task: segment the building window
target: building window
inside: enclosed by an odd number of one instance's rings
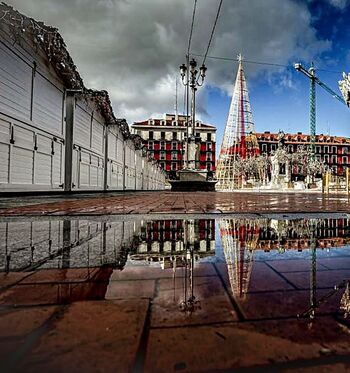
[[[316,153],[320,153],[321,151],[321,147],[320,146],[316,146]]]
[[[199,138],[200,137],[200,133],[198,132],[196,132],[195,135],[196,138]]]
[[[334,164],[338,163],[337,162],[337,156],[336,155],[332,155],[331,157],[333,165]]]
[[[211,163],[207,163],[207,167],[206,165],[208,171],[211,171]]]
[[[266,152],[267,150],[267,144],[262,144],[262,152]]]
[[[153,141],[148,141],[148,148],[149,150],[153,150]]]
[[[347,157],[345,156],[342,157],[342,162],[343,164],[347,164],[348,162],[347,161]]]
[[[172,145],[172,150],[177,150],[177,142],[173,142]]]
[[[271,150],[275,150],[276,148],[276,144],[271,144]]]
[[[336,153],[335,154],[337,153],[337,149],[336,146],[332,146],[332,153]]]
[[[165,132],[163,131],[161,131],[161,139],[165,139]]]
[[[207,141],[211,141],[212,140],[211,133],[207,133]]]
[[[154,158],[154,153],[155,152],[151,151],[149,152],[150,156]]]
[[[177,140],[177,133],[175,130],[172,134],[173,138],[173,140]]]
[[[326,154],[324,156],[324,161],[327,163],[329,163],[329,156],[330,155]]]
[[[329,146],[324,146],[324,154],[329,154]]]
[[[165,150],[165,142],[163,141],[161,142],[160,143],[160,148],[161,150]]]
[[[149,139],[151,139],[152,141],[153,137],[153,133],[154,135],[153,131],[149,131]]]
[[[207,161],[211,161],[212,160],[212,156],[211,152],[208,152],[206,156]]]
[[[177,160],[177,153],[178,152],[174,151],[172,153],[172,160]]]
[[[174,162],[172,164],[172,170],[177,170],[177,164],[178,163]]]
[[[347,147],[343,147],[342,151],[344,155],[345,154],[348,154],[348,148]]]
[[[160,151],[160,158],[161,160],[165,160],[166,155],[165,152],[166,151]]]
[[[164,162],[160,162],[160,167],[163,169],[165,169],[165,163]]]

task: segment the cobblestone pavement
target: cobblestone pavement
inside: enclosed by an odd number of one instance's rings
[[[350,213],[350,200],[344,195],[323,195],[319,193],[237,193],[211,192],[177,192],[163,191],[161,192],[132,192],[109,194],[72,195],[67,197],[34,197],[4,198],[0,199],[0,216],[43,215],[98,215],[121,214],[155,214],[204,213],[295,213],[301,212],[310,213],[339,212]]]
[[[122,271],[111,268],[47,269],[21,273],[1,274],[0,357],[2,371],[103,372],[119,372],[226,371],[245,372],[296,371],[345,372],[350,370],[350,351],[349,322],[338,314],[341,293],[328,298],[317,310],[315,319],[296,317],[310,306],[309,261],[296,253],[294,259],[280,260],[267,256],[255,261],[252,268],[248,292],[243,295],[228,274],[230,269],[224,262],[196,263],[194,273],[194,294],[198,302],[192,312],[182,312],[179,306],[183,298],[184,271],[181,267],[174,273],[173,269],[154,268],[137,265],[127,265]],[[339,280],[350,273],[350,254],[336,251],[332,257],[318,260],[317,300],[331,293]]]

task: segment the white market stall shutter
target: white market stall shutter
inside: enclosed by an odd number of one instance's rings
[[[12,125],[12,138],[13,142],[11,158],[11,164],[10,175],[12,184],[32,184],[33,182],[34,151],[34,131],[17,125]]]
[[[0,112],[10,115],[16,118],[23,118],[29,121],[31,110],[32,71],[32,67],[30,66],[8,49],[4,44],[0,43],[0,59],[1,63],[0,76]]]
[[[92,140],[91,145],[92,150],[100,154],[104,153],[103,152],[104,144],[104,126],[98,121],[94,118],[93,117],[92,126]]]
[[[4,183],[5,184],[9,184],[9,170],[10,148],[10,138],[11,126],[10,122],[5,121],[0,118],[0,160],[1,158],[0,167],[0,184]]]
[[[86,148],[90,148],[91,133],[91,115],[78,104],[77,104],[75,108],[74,127],[74,142],[77,144],[82,146]]]
[[[62,120],[63,112],[63,86],[59,89],[40,74],[36,72],[34,81],[33,114],[33,121],[37,127],[38,127],[53,134],[63,134]]]
[[[63,184],[64,172],[64,147],[62,143],[56,140],[53,144],[53,149],[52,170],[52,183],[54,187],[58,187],[62,185]]]
[[[52,139],[46,136],[40,135],[42,134],[37,134],[35,138],[35,151],[36,149],[34,160],[35,160],[34,167],[34,183],[41,185],[51,185],[51,178],[52,148]]]

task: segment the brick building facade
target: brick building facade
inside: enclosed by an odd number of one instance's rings
[[[327,164],[334,174],[340,175],[344,175],[346,167],[349,167],[350,163],[350,138],[349,138],[319,134],[321,135],[316,135],[315,147],[316,155],[316,159]],[[273,151],[277,149],[278,143],[278,134],[274,134],[267,131],[263,133],[256,133],[257,140],[259,145],[260,154],[264,155],[268,155]],[[285,134],[283,138],[284,146],[286,146],[289,153],[295,152],[302,146],[308,147],[310,143],[310,135],[303,134],[299,132],[295,134]]]
[[[156,160],[158,160],[162,168],[170,174],[184,168],[185,147],[187,135],[186,116],[166,114],[164,119],[150,119],[146,121],[136,122],[130,127],[133,133],[141,136],[144,144],[148,149]],[[196,140],[199,144],[197,157],[198,161],[196,165],[196,169],[205,169],[209,171],[215,171],[216,128],[211,125],[202,123],[201,121],[196,121],[195,130]]]

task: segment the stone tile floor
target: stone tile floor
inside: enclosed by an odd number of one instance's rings
[[[129,264],[122,270],[109,268],[43,269],[27,273],[2,273],[0,279],[1,288],[0,297],[0,353],[1,371],[100,372],[138,372],[257,371],[261,372],[280,371],[313,371],[344,372],[350,370],[350,341],[349,322],[339,311],[341,292],[335,294],[317,308],[315,318],[298,318],[310,305],[310,282],[301,282],[290,274],[300,274],[302,279],[310,278],[309,259],[295,257],[283,261],[271,259],[266,252],[266,257],[253,262],[248,290],[243,293],[229,275],[231,268],[221,261],[195,263],[193,280],[194,294],[198,303],[193,312],[181,311],[179,305],[184,297],[185,269],[165,269]],[[326,274],[328,281],[317,283],[316,299],[331,292],[340,279],[350,275],[350,253],[342,250],[332,258],[322,259],[317,275]],[[343,262],[341,276],[334,268]]]
[[[196,301],[193,312],[183,311],[180,306],[184,298],[184,284],[190,282],[183,267],[163,269],[159,266],[134,264],[130,259],[122,269],[112,263],[98,266],[99,256],[91,258],[89,248],[97,248],[102,240],[106,249],[115,244],[131,246],[133,221],[126,224],[113,221],[109,230],[103,229],[102,215],[137,216],[151,218],[155,215],[206,214],[281,214],[279,218],[295,213],[303,214],[350,213],[348,198],[308,193],[295,194],[203,193],[138,192],[101,195],[74,195],[67,197],[25,197],[18,199],[0,198],[0,234],[0,268],[6,268],[6,254],[4,242],[11,243],[13,269],[0,274],[0,371],[9,372],[81,372],[252,372],[350,372],[350,323],[339,308],[344,289],[335,292],[334,287],[350,277],[350,246],[332,248],[329,253],[322,249],[317,249],[316,282],[312,287],[311,259],[307,249],[301,251],[291,249],[287,256],[280,255],[277,250],[255,252],[247,270],[249,281],[245,284],[237,276],[239,262],[226,262],[222,254],[194,263],[193,290]],[[93,224],[73,220],[66,225],[68,216],[101,215]],[[67,241],[70,242],[70,262],[76,268],[62,268]],[[310,301],[318,301],[314,317],[310,317]],[[56,237],[52,242],[41,232],[48,228]],[[35,250],[22,245],[36,237]],[[53,224],[35,220],[39,216],[52,218]],[[216,241],[216,250],[223,252],[220,243]],[[130,240],[119,237],[118,229]],[[64,232],[69,226],[69,238]],[[31,224],[29,216],[36,217]],[[33,263],[33,254],[39,264]],[[63,221],[54,220],[55,216]]]
[[[269,193],[265,192],[257,193],[191,192],[181,192],[159,191],[157,192],[133,192],[101,194],[80,194],[59,197],[55,196],[10,198],[0,198],[0,216],[13,216],[32,215],[36,216],[47,215],[95,215],[124,214],[172,214],[195,213],[256,213],[260,214],[269,213],[322,213],[327,212],[350,213],[350,201],[346,195],[323,195],[319,193]]]

